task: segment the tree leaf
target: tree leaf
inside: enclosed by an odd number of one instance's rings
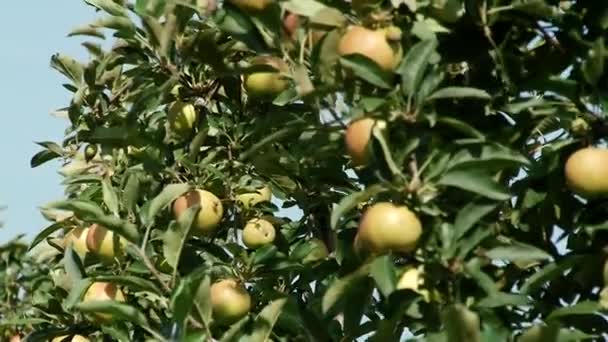
[[[145,224],[149,226],[154,223],[154,218],[160,210],[162,210],[168,206],[179,197],[193,189],[189,184],[169,184],[151,201],[145,217]]]
[[[47,238],[49,236],[58,230],[62,229],[65,225],[61,222],[57,222],[49,226],[36,235],[31,243],[29,247],[29,251],[30,250],[36,246],[41,242]]]
[[[480,220],[495,209],[498,205],[498,203],[475,201],[468,204],[461,210],[458,213],[455,220],[453,228],[454,232],[454,240],[458,240],[462,237]]]
[[[490,308],[494,308],[506,306],[522,306],[531,304],[532,300],[523,295],[500,292],[496,292],[489,295],[489,296],[482,299],[478,302],[476,304],[477,307]]]
[[[101,182],[102,187],[103,199],[104,203],[113,214],[118,217],[119,215],[119,204],[118,196],[111,183],[110,179],[104,178]]]
[[[358,206],[360,203],[365,201],[379,193],[384,189],[381,185],[373,185],[368,187],[364,190],[359,192],[355,192],[343,198],[338,204],[332,211],[331,218],[331,227],[335,231],[341,218],[347,213]]]
[[[51,57],[51,66],[69,79],[74,82],[75,85],[80,85],[83,79],[84,69],[82,65],[72,58],[68,56],[61,54],[56,54]]]
[[[517,261],[528,261],[547,260],[551,260],[552,256],[546,252],[536,247],[515,241],[513,241],[512,245],[495,247],[485,253],[486,257],[496,260]]]
[[[101,275],[97,276],[91,277],[94,281],[104,282],[108,282],[119,285],[118,284],[127,286],[129,289],[133,290],[137,289],[137,290],[153,292],[153,293],[160,294],[162,293],[157,285],[153,282],[147,279],[144,279],[140,277],[128,275]]]
[[[380,88],[389,89],[392,87],[392,81],[393,75],[385,71],[373,61],[367,57],[359,54],[354,54],[341,57],[340,59],[342,66],[350,70],[358,77]]]
[[[445,173],[438,182],[441,185],[451,186],[479,194],[488,198],[501,201],[511,198],[511,196],[506,188],[494,181],[494,179],[483,171],[474,169],[468,170],[457,169],[455,170],[451,170]]]
[[[402,91],[404,95],[409,96],[413,95],[419,87],[430,60],[430,56],[434,53],[438,43],[436,39],[427,39],[419,42],[410,48],[403,61],[399,67],[397,72],[401,75]]]
[[[371,268],[371,264],[367,263],[362,266],[357,270],[350,274],[338,279],[334,280],[323,296],[322,305],[322,310],[325,315],[332,313],[336,310],[336,306],[351,286],[355,286],[358,282],[369,275]]]
[[[561,275],[568,270],[579,264],[583,264],[587,256],[572,255],[565,258],[558,263],[551,263],[545,266],[527,279],[521,287],[521,293],[528,294],[532,294],[541,287],[555,278]]]
[[[250,335],[243,340],[250,342],[264,342],[269,341],[273,328],[277,321],[287,300],[285,297],[280,299],[277,299],[271,302],[259,313],[254,322],[253,331]]]
[[[128,321],[143,327],[148,327],[148,323],[145,315],[133,306],[110,300],[92,301],[88,301],[79,303],[74,307],[78,310],[87,313],[109,314],[115,321]]]
[[[122,6],[118,3],[112,0],[85,0],[86,3],[97,8],[106,12],[111,15],[116,16],[128,17],[128,13],[126,8]]]
[[[601,309],[599,303],[592,301],[582,301],[572,306],[564,307],[556,309],[551,312],[547,318],[547,321],[549,321],[566,316],[577,315],[588,315],[599,314]]]
[[[69,245],[65,248],[63,261],[65,270],[68,276],[72,282],[76,282],[86,277],[85,269],[77,253],[73,250],[71,245]]]
[[[386,298],[395,290],[397,279],[395,268],[391,257],[387,255],[376,258],[371,265],[371,276],[375,281],[382,295]]]
[[[473,98],[487,100],[491,100],[491,95],[484,90],[479,89],[475,88],[465,87],[447,87],[439,90],[430,95],[426,100],[433,100],[451,98]]]
[[[203,278],[197,290],[195,300],[195,305],[200,317],[207,326],[210,324],[212,316],[212,310],[210,298],[210,289],[211,281],[210,277],[206,275]]]

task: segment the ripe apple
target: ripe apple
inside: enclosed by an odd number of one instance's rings
[[[209,191],[199,189],[197,190],[191,191],[180,197],[174,202],[173,207],[174,217],[177,219],[186,209],[195,205],[200,204],[201,208],[197,216],[193,225],[194,231],[193,233],[199,235],[204,235],[213,232],[220,222],[223,215],[223,206],[219,198]]]
[[[259,203],[268,202],[271,200],[272,195],[270,187],[266,185],[255,192],[251,193],[243,193],[236,195],[236,202],[240,205],[246,209],[250,209]]]
[[[247,247],[252,249],[256,249],[273,242],[275,238],[276,234],[275,227],[268,221],[263,219],[255,218],[248,221],[243,230],[242,236],[243,242]]]
[[[127,243],[125,239],[117,234],[97,224],[93,224],[89,228],[86,238],[86,244],[89,251],[93,254],[100,258],[100,260],[106,263],[111,263],[116,259],[122,259]]]
[[[295,39],[296,31],[299,25],[299,18],[297,14],[293,13],[287,13],[283,19],[283,28],[288,37],[292,39]]]
[[[405,206],[397,206],[391,203],[385,202],[380,202],[369,207],[362,216],[358,229],[358,234],[361,245],[373,253],[378,254],[383,254],[391,251],[407,253],[414,250],[422,232],[422,228],[421,223],[416,215]]]
[[[420,289],[420,286],[423,282],[423,278],[420,271],[417,268],[411,267],[405,270],[401,276],[398,282],[396,287],[398,290],[409,289],[418,293],[428,302],[430,301],[430,294],[428,290],[424,289]]]
[[[386,71],[390,71],[394,70],[400,60],[399,55],[399,49],[394,49],[387,39],[385,30],[373,30],[360,26],[350,26],[340,40],[338,46],[338,53],[342,56],[354,54],[360,54],[365,56],[373,61]]]
[[[569,156],[565,165],[565,175],[568,188],[575,193],[583,197],[590,198],[604,197],[608,194],[608,149],[591,147],[587,147],[579,150]]]
[[[251,297],[245,288],[235,279],[223,279],[211,285],[210,292],[212,310],[214,319],[223,324],[228,324],[233,323],[245,316],[251,310]]]
[[[169,113],[168,117],[169,123],[171,130],[181,136],[187,136],[193,129],[195,125],[198,118],[198,114],[193,104],[185,102],[178,100],[173,103],[169,108]]]
[[[87,342],[91,341],[87,338],[81,335],[73,335],[70,339],[66,339],[72,335],[63,335],[64,336],[59,336],[52,339],[52,342]]]
[[[123,293],[115,284],[104,282],[96,282],[91,284],[85,293],[83,300],[83,302],[102,301],[108,301],[125,302],[125,298]],[[93,315],[101,322],[107,322],[112,320],[112,316],[109,314],[101,313],[97,313]]]
[[[78,227],[80,228],[75,228],[65,235],[65,246],[71,244],[74,251],[78,254],[81,259],[84,259],[85,255],[89,252],[87,245],[87,236],[90,228],[82,228]]]
[[[375,121],[374,119],[368,118],[362,118],[349,123],[345,133],[345,139],[346,151],[351,158],[354,165],[357,166],[365,165],[369,161],[370,153],[368,146],[372,136],[372,131]]]
[[[19,335],[15,335],[11,337],[10,338],[9,342],[21,342],[21,336]]]
[[[272,71],[256,71],[245,76],[244,86],[249,96],[260,98],[269,98],[274,97],[285,90],[289,85],[288,81],[282,73],[288,72],[288,65],[282,60],[275,57],[258,57],[252,61],[252,65],[266,65],[276,70]]]
[[[263,10],[274,1],[272,0],[229,0],[230,4],[231,3],[243,11],[248,12],[252,12],[261,11]]]

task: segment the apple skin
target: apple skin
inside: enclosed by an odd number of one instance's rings
[[[125,298],[123,293],[115,284],[104,282],[96,282],[91,284],[84,295],[83,302],[96,301],[110,301],[125,302]],[[99,322],[108,322],[112,320],[112,316],[109,314],[101,313],[97,313],[93,315]]]
[[[52,342],[88,342],[91,341],[87,338],[81,335],[73,335],[71,339],[65,339],[70,336],[69,335],[65,335],[63,336],[59,336],[52,339]]]
[[[608,196],[608,149],[591,147],[587,147],[579,150],[570,155],[567,160],[565,166],[565,170],[566,184],[571,191],[581,196],[590,199]]]
[[[288,86],[288,82],[279,72],[256,72],[245,76],[245,88],[250,96],[258,98],[262,98],[273,97],[284,91]]]
[[[86,238],[86,244],[89,251],[93,254],[100,258],[101,261],[105,263],[111,263],[115,261],[115,259],[122,260],[125,254],[124,252],[127,244],[126,240],[117,234],[97,224],[93,224],[89,228]]]
[[[197,216],[193,225],[194,230],[192,233],[196,235],[206,235],[215,231],[222,218],[224,209],[222,204],[219,198],[209,191],[197,189],[189,192],[175,200],[173,207],[174,216],[177,220],[186,209],[195,205],[200,204],[201,208]]]
[[[227,0],[232,4],[243,11],[248,12],[255,12],[262,11],[274,1],[272,0]]]
[[[65,242],[66,246],[71,244],[74,251],[78,254],[81,259],[83,259],[89,251],[87,244],[87,236],[90,228],[83,228],[79,227],[73,229],[68,233],[66,234],[65,238]]]
[[[274,226],[268,221],[263,219],[255,218],[248,221],[243,230],[242,237],[244,245],[252,249],[256,249],[273,242],[276,236],[276,232]]]
[[[221,324],[230,324],[236,322],[247,314],[251,308],[251,298],[247,290],[234,279],[223,279],[211,285],[210,292],[212,310],[214,319]]]
[[[392,251],[406,253],[412,252],[416,247],[418,241],[422,233],[422,226],[417,216],[405,206],[397,206],[388,202],[380,202],[369,207],[363,215],[359,223],[358,232],[359,243],[366,249],[375,254],[384,254]]]
[[[385,30],[371,30],[361,26],[350,26],[340,40],[338,46],[338,53],[342,56],[353,54],[360,54],[365,56],[373,61],[386,71],[393,71],[399,62],[398,54],[391,46],[387,40]]]
[[[409,289],[420,294],[424,298],[426,302],[430,302],[430,294],[428,290],[424,289],[420,289],[420,285],[423,280],[421,276],[421,272],[417,268],[411,267],[405,270],[401,276],[396,286],[397,290]]]
[[[198,118],[198,114],[193,104],[185,102],[178,100],[172,104],[169,108],[169,113],[168,117],[169,123],[171,130],[181,136],[186,136],[191,133],[195,125]]]
[[[21,340],[22,340],[20,335],[15,335],[10,338],[9,342],[21,342]]]
[[[269,186],[264,186],[263,188],[257,189],[257,192],[249,193],[243,193],[236,195],[236,202],[244,208],[246,209],[250,209],[259,203],[268,202],[271,200],[272,195],[271,190]]]
[[[345,142],[347,154],[351,157],[352,163],[356,166],[361,166],[366,164],[369,162],[370,154],[368,147],[370,141],[375,120],[370,118],[361,118],[349,123],[345,133]]]

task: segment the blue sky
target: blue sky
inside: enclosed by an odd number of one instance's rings
[[[58,0],[54,1],[14,1],[3,7],[0,23],[0,97],[2,105],[0,109],[0,146],[2,153],[2,165],[0,169],[0,206],[8,206],[6,210],[0,212],[0,220],[6,224],[0,231],[0,244],[20,233],[26,233],[30,238],[47,224],[38,211],[38,207],[62,196],[61,180],[57,172],[60,163],[52,162],[35,169],[30,169],[29,159],[39,150],[34,141],[61,141],[67,122],[49,115],[52,111],[65,106],[70,101],[70,93],[60,85],[65,81],[61,75],[49,67],[50,56],[57,52],[65,53],[79,60],[87,60],[86,50],[80,44],[82,39],[65,37],[72,28],[88,23],[98,16],[93,9],[80,0]]]

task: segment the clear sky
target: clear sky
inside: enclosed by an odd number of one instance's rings
[[[35,169],[30,169],[29,160],[39,149],[35,141],[61,141],[67,122],[49,115],[53,110],[66,106],[71,98],[70,93],[61,86],[66,80],[49,66],[50,56],[59,51],[82,61],[88,59],[86,51],[80,44],[83,40],[65,36],[72,28],[89,23],[98,16],[93,9],[80,0],[41,1],[14,1],[4,5],[0,18],[0,148],[2,154],[0,172],[0,206],[8,206],[6,210],[0,212],[0,220],[6,224],[0,231],[0,244],[20,233],[26,233],[30,238],[48,224],[39,213],[38,207],[62,196],[61,179],[57,173],[59,162],[51,162]]]

